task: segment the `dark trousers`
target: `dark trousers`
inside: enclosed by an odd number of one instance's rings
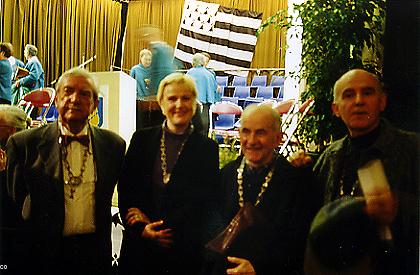
[[[203,135],[208,136],[209,126],[209,109],[211,105],[211,103],[204,103],[202,104],[203,108],[201,114],[201,118],[203,127],[202,131]]]

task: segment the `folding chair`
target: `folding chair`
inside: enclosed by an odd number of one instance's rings
[[[235,75],[232,82],[232,86],[236,87],[241,86],[247,86],[247,78],[243,76],[237,76]]]
[[[54,101],[55,95],[55,89],[51,88],[43,88],[34,90],[25,95],[19,102],[17,106],[22,108],[29,117],[34,109],[35,108],[44,108],[42,115],[39,120],[37,119],[32,121],[31,127],[38,127],[43,125],[47,123],[46,116]]]
[[[284,84],[284,80],[285,82],[284,76],[274,75],[273,75],[270,82],[269,86],[277,86],[275,87],[283,86]]]
[[[216,79],[218,86],[223,90],[221,91],[223,96],[225,95],[225,87],[229,86],[228,85],[228,76],[216,76]]]
[[[273,97],[273,87],[269,86],[264,86],[266,87],[259,87],[257,88],[256,97],[266,99],[272,99]]]
[[[239,105],[239,106],[243,107],[245,99],[249,98],[251,94],[250,91],[250,86],[238,86],[234,88],[233,98],[234,97],[238,97]]]
[[[304,119],[311,109],[315,102],[312,98],[311,98],[307,100],[301,105],[295,104],[293,110],[286,119],[288,119],[282,125],[283,133],[285,134],[286,138],[279,151],[280,155],[281,154],[285,153],[287,156],[294,151],[292,147],[297,148],[300,144],[298,137],[294,135],[300,126]],[[293,146],[291,146],[291,142],[294,142]]]
[[[251,82],[251,85],[249,86],[256,87],[265,87],[267,84],[267,75],[263,75],[261,76],[254,76]]]
[[[213,134],[220,135],[224,137],[232,137],[236,138],[239,137],[239,132],[235,129],[234,125],[237,119],[242,113],[243,109],[239,106],[231,102],[223,102],[223,101],[211,105],[209,111],[209,121],[210,119],[209,128],[209,134],[212,138]]]

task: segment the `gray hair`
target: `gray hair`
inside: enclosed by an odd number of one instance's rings
[[[192,65],[193,67],[200,66],[204,66],[206,58],[203,54],[199,53],[197,53],[193,55],[192,60]]]
[[[88,70],[82,68],[76,67],[74,67],[64,72],[60,77],[56,85],[57,94],[62,87],[65,79],[71,77],[71,76],[82,77],[86,78],[91,83],[91,87],[93,92],[93,96],[96,101],[98,98],[99,90],[98,88],[95,80],[89,72]]]
[[[20,130],[27,129],[31,124],[31,118],[28,116],[26,114],[23,110],[15,106],[4,104],[0,104],[0,120],[5,124],[2,126],[7,126],[17,128],[15,129]]]
[[[30,55],[33,56],[37,56],[38,52],[38,50],[36,46],[30,44],[26,44],[25,46],[25,50],[27,50]]]

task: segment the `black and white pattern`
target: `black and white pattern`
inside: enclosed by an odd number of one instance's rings
[[[257,40],[256,36],[256,32],[261,23],[262,13],[255,12],[224,7],[219,5],[200,1],[191,0],[187,0],[184,5],[183,16],[182,18],[175,51],[175,58],[187,63],[191,63],[193,55],[198,52],[208,52],[211,56],[209,67],[218,70],[236,70],[249,68],[252,60]]]

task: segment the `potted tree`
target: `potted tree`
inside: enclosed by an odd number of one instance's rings
[[[302,61],[299,77],[306,80],[306,86],[301,96],[302,101],[312,97],[316,100],[313,110],[313,115],[307,117],[305,122],[299,130],[300,138],[307,144],[315,144],[318,152],[323,150],[332,140],[342,137],[345,133],[345,129],[339,120],[333,117],[331,110],[331,105],[333,97],[333,86],[336,80],[345,72],[353,68],[364,68],[381,75],[382,69],[381,44],[385,15],[385,0],[306,0],[305,2],[294,6],[297,15],[301,20],[303,29],[302,38]],[[266,20],[261,26],[259,32],[270,26],[275,26],[278,30],[290,27],[293,21],[291,17],[287,15],[286,11],[282,10]]]

